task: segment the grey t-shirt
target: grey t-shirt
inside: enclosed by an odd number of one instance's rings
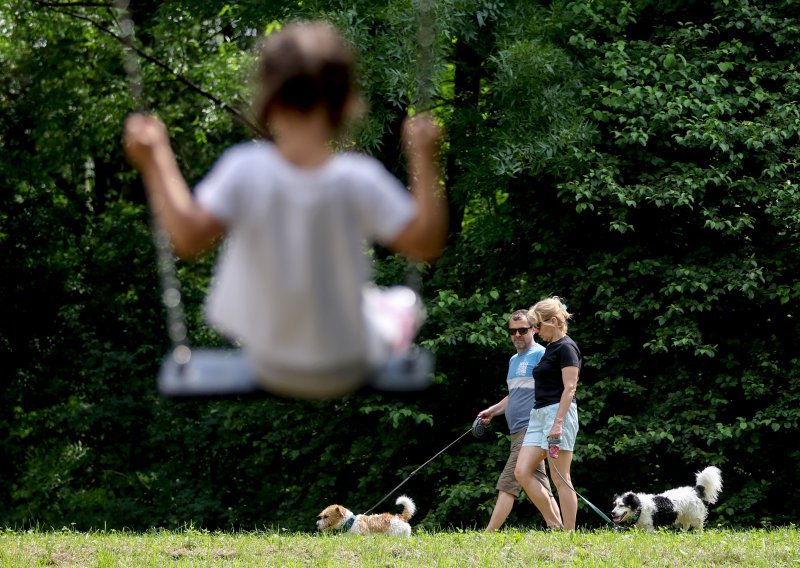
[[[414,217],[416,204],[407,189],[377,159],[354,153],[335,154],[319,168],[303,169],[287,161],[272,143],[261,141],[237,145],[227,150],[195,190],[197,202],[226,226],[226,240],[219,258],[206,306],[206,317],[216,329],[235,340],[260,361],[275,368],[312,372],[352,366],[365,358],[366,344],[362,306],[362,289],[372,276],[365,248],[373,243],[390,244]]]

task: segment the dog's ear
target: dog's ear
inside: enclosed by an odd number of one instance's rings
[[[640,506],[640,500],[633,492],[629,492],[624,495],[623,500],[623,504],[628,507],[632,509],[638,509]]]
[[[336,510],[339,515],[343,517],[345,516],[345,511],[344,507],[340,505],[336,505]]]

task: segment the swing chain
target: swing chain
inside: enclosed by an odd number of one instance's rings
[[[191,355],[191,350],[188,343],[188,335],[174,254],[167,231],[153,219],[151,228],[157,253],[157,265],[161,282],[162,296],[162,302],[166,309],[167,315],[167,327],[172,346],[173,356],[178,364],[182,365],[189,362]]]
[[[167,313],[167,331],[172,344],[172,351],[175,361],[180,365],[187,363],[191,357],[191,352],[187,338],[187,330],[174,253],[167,231],[153,217],[151,221],[151,231],[157,255],[157,271],[159,275],[162,294],[162,301]],[[114,0],[114,6],[118,14],[118,23],[124,50],[123,64],[127,78],[129,90],[133,99],[136,110],[141,112],[147,109],[143,93],[143,80],[138,56],[134,47],[135,37],[135,26],[129,11],[129,0]]]
[[[433,51],[435,42],[434,21],[435,16],[431,0],[417,0],[417,38],[416,103],[421,108],[417,110],[430,110],[432,93],[434,86]]]
[[[124,47],[123,60],[123,64],[128,84],[129,91],[134,101],[134,105],[137,111],[142,111],[146,110],[146,106],[143,95],[143,82],[139,60],[134,46],[135,42],[135,28],[134,23],[129,11],[129,0],[114,0],[114,7],[117,13],[118,25],[120,29],[120,38]]]
[[[413,102],[417,112],[430,110],[434,81],[433,53],[435,41],[434,19],[435,15],[431,0],[416,0],[416,51],[415,90]],[[418,264],[409,259],[406,271],[406,285],[420,295],[423,283],[422,275]]]

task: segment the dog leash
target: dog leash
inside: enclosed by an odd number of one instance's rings
[[[480,419],[476,419],[472,426],[465,432],[442,449],[407,476],[404,480],[390,491],[374,505],[362,514],[368,514],[380,505],[429,463],[471,432],[475,438],[480,438],[487,432]],[[622,528],[607,516],[597,507],[572,487],[563,476],[553,461],[548,462],[556,472],[566,486],[572,491],[605,521],[610,524],[616,529]]]
[[[474,423],[473,426],[437,453],[416,469],[405,479],[388,493],[379,501],[364,513],[362,514],[368,514],[381,504],[408,481],[418,472],[429,463],[463,438],[468,434],[473,433],[474,437],[479,437],[483,435],[483,431],[477,434]]]
[[[616,529],[620,529],[620,526],[612,520],[593,504],[579,493],[568,483],[552,460],[548,460],[550,465],[556,472],[561,479],[563,483],[579,497],[593,510],[602,518]]]

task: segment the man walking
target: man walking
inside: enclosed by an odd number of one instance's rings
[[[509,317],[508,326],[510,338],[516,349],[517,353],[510,358],[507,376],[507,382],[509,394],[497,403],[479,412],[477,416],[485,426],[495,417],[501,414],[505,414],[511,436],[510,451],[509,457],[497,483],[498,497],[489,522],[485,531],[494,531],[502,526],[512,509],[515,501],[522,489],[514,474],[518,454],[528,426],[529,417],[535,401],[533,369],[539,361],[545,351],[543,347],[535,342],[531,324],[528,319],[527,310],[517,310]],[[534,473],[549,495],[550,511],[540,511],[545,519],[561,519],[559,507],[550,489],[550,483],[542,461]]]

